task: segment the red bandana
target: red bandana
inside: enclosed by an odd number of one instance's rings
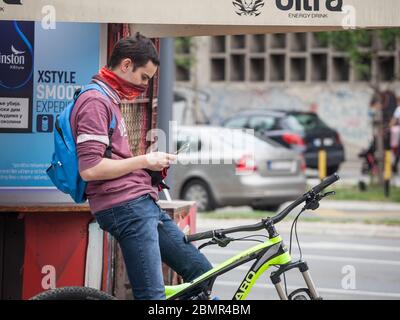
[[[102,67],[99,72],[98,78],[109,85],[118,95],[120,99],[132,101],[142,94],[146,89],[147,87],[143,86],[135,85],[123,79],[110,70],[105,67]]]

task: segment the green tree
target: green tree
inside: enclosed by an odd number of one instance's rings
[[[175,53],[177,54],[175,57],[175,62],[176,66],[180,67],[188,72],[190,72],[191,67],[194,61],[193,62],[194,59],[192,53],[192,48],[194,44],[193,43],[192,38],[188,37],[179,37],[175,38]]]
[[[371,66],[371,62],[377,61],[378,57],[378,52],[381,50],[392,51],[396,49],[396,41],[400,36],[400,28],[391,28],[393,29],[371,30],[355,30],[327,32],[322,32],[317,34],[317,38],[322,44],[329,45],[336,49],[347,53],[350,61],[358,75],[363,79],[371,78],[371,85],[375,90],[380,91],[381,75],[378,73],[372,73]],[[398,70],[395,73],[395,77],[390,80],[394,81],[400,77]]]

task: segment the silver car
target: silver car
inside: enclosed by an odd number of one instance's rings
[[[178,159],[171,173],[173,187],[171,191],[173,198],[187,200],[196,201],[199,211],[209,211],[222,206],[236,206],[247,205],[259,210],[276,210],[278,206],[287,201],[293,200],[306,191],[305,165],[301,155],[287,149],[272,141],[263,141],[244,131],[218,127],[202,126],[180,126],[174,135],[176,140],[177,148],[186,142],[190,142],[189,151],[178,154]]]

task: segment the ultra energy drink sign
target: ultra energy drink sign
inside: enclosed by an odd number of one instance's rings
[[[39,22],[28,22],[0,21],[0,176],[0,188],[27,187],[51,187],[52,185],[46,174],[46,170],[49,165],[53,150],[53,133],[56,116],[61,113],[72,98],[76,89],[88,83],[92,76],[99,70],[100,40],[100,24],[64,23],[57,23],[56,29],[44,30]]]

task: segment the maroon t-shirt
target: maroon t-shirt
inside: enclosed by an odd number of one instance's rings
[[[117,103],[108,96],[96,90],[89,90],[81,95],[78,99],[71,115],[71,125],[74,138],[77,144],[77,149],[79,164],[79,170],[82,171],[95,166],[100,163],[104,156],[105,150],[109,143],[108,132],[113,112],[116,118],[116,126],[112,138],[112,159],[125,159],[133,156],[130,150],[127,130],[123,116]],[[148,193],[157,201],[159,200],[157,188],[151,185],[151,176],[145,171],[140,169],[118,178],[110,180],[92,181],[88,182],[86,191],[90,207],[93,214],[102,210],[108,209],[124,202],[131,200]]]

